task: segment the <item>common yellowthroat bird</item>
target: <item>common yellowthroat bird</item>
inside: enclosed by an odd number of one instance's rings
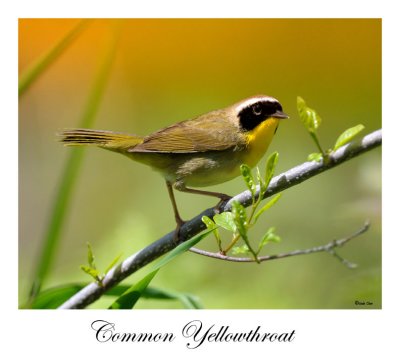
[[[222,193],[199,190],[187,187],[201,187],[215,185],[232,179],[240,175],[240,164],[246,164],[253,168],[265,153],[278,127],[280,119],[285,119],[289,117],[282,111],[282,105],[273,97],[259,95],[248,98],[230,106],[201,115],[191,119],[176,123],[153,133],[145,137],[129,134],[98,130],[84,129],[67,129],[60,134],[62,143],[67,146],[86,145],[92,145],[123,154],[136,161],[150,166],[162,174],[165,179],[174,212],[177,225],[175,232],[175,240],[179,235],[180,227],[184,222],[180,216],[174,196],[173,189],[184,192],[217,197],[221,200],[215,207],[219,208],[223,202],[228,200],[232,197]]]

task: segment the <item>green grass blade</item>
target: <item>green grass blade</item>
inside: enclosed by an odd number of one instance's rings
[[[130,309],[134,306],[141,296],[143,292],[147,287],[157,273],[158,269],[153,271],[148,274],[141,280],[132,286],[127,290],[120,296],[119,296],[117,300],[112,303],[109,309]]]
[[[61,230],[66,214],[68,210],[75,184],[82,160],[84,148],[72,149],[62,174],[58,190],[55,196],[50,214],[50,218],[42,245],[37,263],[30,295],[30,301],[39,292],[44,279],[47,275],[57,247]],[[117,32],[111,41],[105,53],[104,60],[97,73],[92,87],[81,119],[78,125],[81,128],[88,128],[92,127],[106,84],[109,75],[116,50],[118,34]]]
[[[176,299],[180,301],[184,308],[189,309],[201,309],[203,308],[201,304],[199,302],[198,298],[192,295],[181,293],[183,294],[178,294],[176,297]]]
[[[36,309],[56,309],[64,302],[86,286],[87,286],[87,282],[83,283],[74,283],[66,284],[49,288],[40,292],[36,297],[31,304],[29,308]],[[129,289],[129,285],[122,285],[122,284],[112,288],[104,293],[105,296],[119,296]],[[152,290],[153,288],[148,287],[148,290]],[[146,295],[146,290],[143,294]]]
[[[170,291],[163,289],[152,287],[147,287],[147,289],[143,292],[142,297],[148,299],[157,299],[161,300],[165,299],[167,300],[176,298],[176,294]]]
[[[47,69],[66,49],[79,35],[85,28],[90,20],[88,19],[82,20],[74,27],[61,39],[50,49],[45,53],[41,56],[25,70],[22,73],[19,78],[18,91],[20,97],[23,94],[39,75],[43,73]]]
[[[87,285],[87,283],[71,283],[50,288],[40,292],[31,304],[30,308],[35,309],[55,309]],[[170,300],[176,300],[180,302],[183,307],[193,309],[202,309],[203,307],[198,297],[187,293],[173,292],[163,289],[152,287],[146,287],[142,292],[141,297],[147,299]],[[104,293],[105,296],[112,296],[117,297],[121,295],[130,288],[130,286],[121,284],[112,288]]]
[[[142,293],[142,297],[148,299],[157,299],[178,300],[185,308],[194,309],[199,309],[203,308],[198,297],[191,294],[186,293],[174,292],[166,290],[153,287],[147,287]]]
[[[110,309],[129,309],[133,308],[149,284],[155,276],[159,270],[161,268],[175,258],[186,251],[193,246],[203,239],[212,232],[212,230],[208,230],[200,234],[179,245],[174,249],[163,257],[160,261],[155,264],[150,272],[141,280],[133,285],[126,291],[115,301],[111,304]]]
[[[185,307],[193,309],[203,309],[204,307],[200,301],[200,299],[196,296],[189,294],[187,294],[185,295],[189,302],[190,303],[186,306]]]
[[[148,286],[151,281],[157,273],[158,269],[148,274],[140,281],[127,289],[109,308],[112,309],[131,309],[141,297],[147,299],[170,300],[176,300],[180,302],[184,308],[191,309],[199,309],[203,308],[197,296],[185,293],[175,292]]]
[[[60,305],[71,297],[85,286],[82,284],[68,284],[51,288],[39,293],[36,297],[31,304],[30,308],[35,309],[56,309]]]
[[[158,269],[162,267],[178,256],[186,251],[198,243],[211,233],[214,230],[208,230],[195,236],[183,243],[182,243],[172,250],[156,263],[153,269],[154,270]]]

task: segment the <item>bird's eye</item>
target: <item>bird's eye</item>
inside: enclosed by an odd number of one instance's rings
[[[262,111],[262,108],[260,104],[258,103],[252,106],[252,110],[254,115],[261,115]]]

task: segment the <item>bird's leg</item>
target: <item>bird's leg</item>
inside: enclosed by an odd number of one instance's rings
[[[175,188],[182,192],[184,192],[203,195],[216,197],[220,199],[218,203],[214,208],[217,214],[221,212],[220,210],[223,204],[227,201],[231,199],[233,197],[226,194],[216,192],[206,191],[188,188],[186,186],[179,184],[181,185],[174,185]]]
[[[176,201],[174,196],[173,187],[179,191],[188,193],[197,194],[215,197],[219,198],[220,200],[216,206],[214,207],[215,213],[220,213],[221,208],[224,203],[232,198],[232,197],[226,194],[215,192],[199,190],[188,188],[182,183],[176,183],[172,186],[171,182],[166,181],[166,183],[170,199],[173,207],[175,219],[177,224],[174,235],[174,240],[178,242],[179,238],[180,228],[185,222],[180,216],[177,206]]]
[[[172,203],[175,218],[177,226],[176,227],[174,235],[174,240],[177,241],[179,240],[179,234],[181,226],[186,222],[181,218],[179,213],[178,210],[171,183],[167,180],[166,183],[170,199]]]

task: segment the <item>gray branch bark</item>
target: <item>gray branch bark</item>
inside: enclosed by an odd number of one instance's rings
[[[181,229],[181,233],[182,241],[174,241],[174,231],[172,231],[128,258],[108,272],[103,281],[103,285],[101,286],[94,282],[89,284],[73,296],[59,307],[61,309],[70,309],[83,308],[95,301],[106,291],[119,283],[124,279],[135,272],[176,247],[182,242],[190,238],[205,229],[201,219],[204,215],[212,218],[215,213],[213,208],[209,208],[184,224]],[[301,183],[310,178],[345,162],[382,144],[382,130],[377,130],[367,135],[360,140],[351,142],[340,148],[331,154],[328,162],[307,162],[297,166],[273,178],[263,198],[269,197],[277,193]],[[239,201],[245,206],[249,206],[253,200],[249,191],[244,191],[236,196],[223,207],[224,211],[229,211],[231,207],[231,201],[235,199]]]
[[[313,248],[295,250],[290,252],[264,256],[258,256],[258,261],[261,262],[308,254],[327,252],[331,254],[340,260],[342,264],[346,265],[349,268],[354,268],[357,266],[342,258],[336,253],[335,248],[341,247],[353,239],[364,233],[368,230],[370,225],[369,221],[365,221],[364,226],[349,236],[339,239],[335,239],[324,245],[312,247]],[[254,258],[240,257],[235,257],[224,255],[219,252],[216,253],[203,250],[192,247],[189,250],[194,253],[216,259],[233,262],[242,263],[255,263]]]

